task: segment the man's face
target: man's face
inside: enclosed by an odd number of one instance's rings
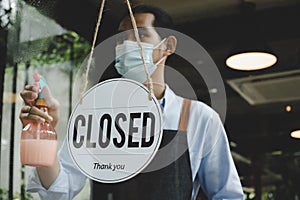
[[[142,42],[153,44],[155,46],[160,43],[161,39],[159,35],[156,31],[154,27],[153,28],[154,15],[150,13],[136,13],[138,14],[134,14],[137,26],[140,29],[138,30],[141,41]],[[122,31],[133,30],[132,23],[129,16],[125,17],[120,23],[119,28],[120,33]],[[153,62],[155,63],[160,59],[162,58],[163,49],[165,48],[163,44],[162,45],[153,51]],[[130,31],[130,33],[125,36],[127,38],[123,38],[118,42],[121,43],[125,40],[130,40],[135,41],[134,31]]]

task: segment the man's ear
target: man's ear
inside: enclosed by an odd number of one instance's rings
[[[172,35],[170,36],[166,39],[166,48],[165,55],[168,56],[174,53],[176,49],[177,44],[177,40],[175,36]]]

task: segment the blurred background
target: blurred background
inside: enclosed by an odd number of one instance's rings
[[[246,199],[269,200],[300,200],[300,140],[291,136],[291,132],[300,129],[300,0],[184,0],[131,0],[132,6],[142,3],[152,4],[163,8],[173,17],[176,30],[189,36],[203,46],[218,67],[224,82],[227,98],[227,108],[225,124],[233,157],[239,173]],[[97,0],[24,0],[0,0],[0,96],[1,100],[0,137],[0,199],[38,199],[36,195],[27,194],[24,190],[30,167],[21,166],[19,159],[19,141],[21,130],[21,124],[18,117],[22,103],[19,94],[25,84],[32,82],[31,74],[36,71],[45,76],[55,97],[62,103],[61,120],[57,128],[60,144],[66,133],[68,117],[72,110],[72,84],[78,69],[89,52],[101,1]],[[252,48],[253,44],[257,45],[276,56],[277,62],[269,68],[258,70],[237,70],[226,66],[226,60],[230,55]],[[112,35],[117,28],[118,22],[126,10],[123,0],[107,0],[97,43]],[[219,94],[218,88],[208,88],[201,78],[194,78],[191,67],[184,67],[189,64],[182,61],[176,70],[185,75],[195,92],[197,98],[210,105],[210,96]],[[89,183],[76,199],[88,199]],[[185,96],[185,90],[178,85],[174,85],[176,93]],[[200,65],[203,60],[199,58]]]

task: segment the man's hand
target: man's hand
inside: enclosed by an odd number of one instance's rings
[[[23,125],[23,127],[27,125],[30,121],[41,122],[43,122],[48,121],[52,123],[53,127],[55,127],[58,121],[59,106],[59,102],[54,98],[52,97],[49,89],[47,86],[43,88],[42,93],[44,99],[48,106],[48,114],[40,110],[35,105],[34,107],[35,100],[37,97],[38,88],[37,88],[33,85],[26,85],[25,88],[20,94],[25,104],[22,108],[19,117]]]

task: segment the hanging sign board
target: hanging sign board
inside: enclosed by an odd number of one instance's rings
[[[148,165],[155,155],[160,145],[162,134],[162,114],[159,102],[153,97],[150,101],[148,97],[148,90],[141,84],[132,80],[126,79],[110,79],[96,85],[85,93],[83,97],[82,102],[77,104],[70,117],[68,127],[68,145],[71,156],[74,162],[83,173],[90,178],[96,181],[106,183],[113,183],[125,181],[133,177],[143,170]]]

